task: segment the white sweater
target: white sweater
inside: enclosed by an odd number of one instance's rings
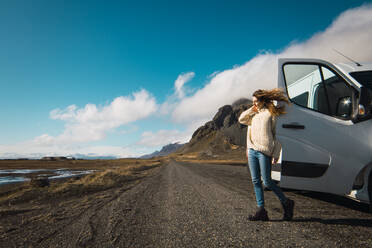
[[[253,106],[242,113],[239,118],[239,123],[250,126],[247,131],[247,149],[251,148],[255,150],[263,153],[268,156],[278,159],[280,154],[281,146],[275,137],[275,133],[276,119],[274,115],[273,117],[267,108],[260,109],[257,113],[252,110]]]

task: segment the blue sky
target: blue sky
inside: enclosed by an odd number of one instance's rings
[[[149,153],[170,142],[186,142],[197,127],[212,117],[219,107],[239,97],[248,96],[251,88],[272,87],[260,76],[261,71],[254,66],[258,63],[269,63],[280,55],[306,56],[322,44],[319,40],[332,40],[344,51],[357,52],[347,39],[351,30],[364,41],[370,41],[370,29],[366,28],[370,22],[370,18],[360,18],[355,27],[349,21],[364,15],[371,15],[369,1],[247,1],[39,1],[2,0],[0,4],[0,89],[0,158],[25,156],[64,155],[79,153],[125,157]],[[247,90],[240,95],[232,93],[228,96],[218,95],[228,92],[234,82]],[[249,81],[255,68],[257,77],[256,83]],[[327,59],[341,59],[332,54]],[[361,59],[371,59],[365,55],[360,54]],[[251,84],[250,88],[244,88],[246,84]],[[207,97],[214,94],[216,99]]]

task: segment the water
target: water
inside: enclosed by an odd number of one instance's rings
[[[5,184],[21,182],[29,181],[32,173],[32,177],[47,177],[48,179],[52,179],[67,178],[71,177],[84,175],[92,173],[97,170],[74,170],[62,168],[60,169],[22,169],[0,170],[0,186]]]
[[[29,178],[23,177],[7,176],[3,177],[0,177],[0,185],[11,183],[20,182],[22,182],[30,180]]]
[[[15,169],[11,170],[0,170],[0,174],[23,174],[36,173],[42,171],[47,171],[47,169]]]
[[[85,171],[56,171],[56,173],[59,174],[54,176],[48,177],[49,179],[64,178],[83,175],[89,174],[95,171],[93,170],[87,170]]]

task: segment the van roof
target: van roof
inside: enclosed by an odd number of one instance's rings
[[[336,63],[335,66],[342,71],[346,72],[347,73],[359,71],[368,71],[372,70],[372,63],[361,63],[360,62],[361,66],[358,66],[354,63]]]

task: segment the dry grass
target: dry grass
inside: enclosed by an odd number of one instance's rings
[[[180,161],[198,163],[203,163],[224,164],[233,164],[231,165],[240,164],[245,164],[247,163],[247,159],[245,153],[245,151],[240,149],[236,149],[226,154],[221,154],[218,156],[213,157],[201,156],[200,153],[196,152],[174,154],[170,155],[169,158],[178,161]]]
[[[53,181],[49,187],[35,187],[29,183],[25,183],[20,186],[0,194],[0,204],[14,204],[49,198],[73,196],[81,196],[86,193],[101,191],[115,187],[119,187],[130,181],[137,180],[147,175],[147,170],[160,166],[165,161],[159,160],[138,160],[121,159],[117,160],[100,161],[96,160],[92,161],[88,160],[82,161],[75,161],[79,165],[79,169],[97,169],[101,171],[78,178],[73,178],[65,180]],[[65,168],[69,165],[65,163],[64,165],[60,164],[61,167]],[[53,166],[55,169],[55,162]],[[68,163],[71,161],[65,161]]]
[[[237,165],[246,164],[246,161],[239,156],[234,159],[221,157],[217,159],[215,158],[207,159],[199,157],[199,153],[195,152],[184,154],[175,154],[159,159],[128,159],[106,160],[86,160],[64,161],[41,161],[35,160],[27,161],[0,161],[0,169],[12,169],[28,168],[26,169],[46,168],[50,169],[65,168],[84,170],[96,169],[100,171],[78,178],[74,178],[52,181],[50,187],[40,187],[34,186],[29,183],[25,183],[15,187],[8,187],[8,190],[0,190],[0,204],[10,205],[44,199],[51,199],[75,196],[83,196],[88,193],[96,192],[122,186],[126,183],[138,180],[147,175],[148,170],[166,163],[171,159],[179,161],[198,163],[221,164],[226,164]]]
[[[238,165],[243,165],[247,164],[247,160],[239,160],[221,159],[205,159],[191,158],[193,159],[187,158],[180,158],[175,160],[185,162],[197,163],[208,164],[219,164]]]
[[[155,162],[151,164],[140,164],[127,166],[124,168],[119,168],[107,169],[101,172],[90,174],[78,180],[72,180],[68,182],[63,183],[52,189],[52,192],[56,194],[79,194],[87,192],[98,191],[120,186],[127,182],[139,179],[143,177],[143,173],[138,173],[155,167],[160,165],[160,162]]]
[[[62,168],[79,169],[83,169],[87,170],[92,169],[103,169],[107,168],[120,167],[132,165],[137,165],[146,164],[154,162],[159,162],[162,160],[152,159],[115,159],[111,160],[68,160],[56,161],[34,160],[0,160],[0,169],[57,169]]]

